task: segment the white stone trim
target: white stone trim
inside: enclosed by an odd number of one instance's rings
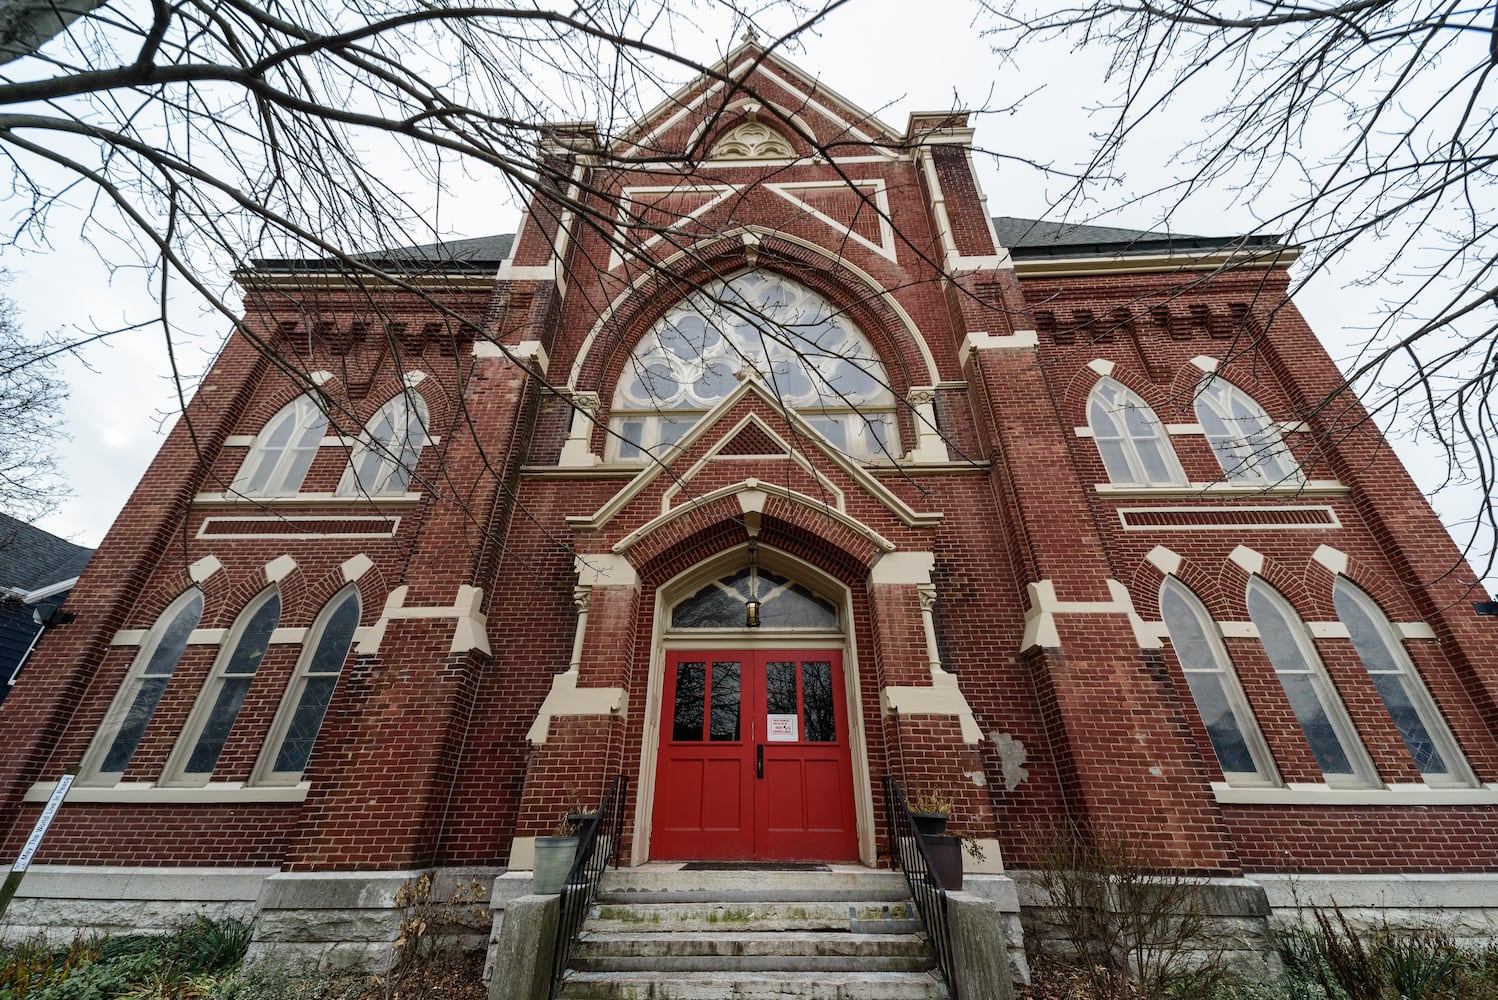
[[[551,687],[526,735],[526,739],[533,745],[542,744],[548,740],[550,721],[559,716],[623,716],[625,708],[625,691],[618,687],[579,687],[579,670],[570,669],[553,676]]]
[[[930,686],[886,686],[881,691],[881,706],[884,714],[921,714],[953,716],[958,719],[965,744],[981,743],[982,735],[970,706],[960,690],[957,677],[944,671],[933,671]]]
[[[1322,783],[1292,783],[1280,788],[1251,788],[1231,787],[1221,782],[1211,782],[1213,796],[1220,804],[1320,806],[1404,806],[1408,807],[1486,805],[1498,805],[1498,784],[1489,783],[1477,788],[1432,787],[1423,783],[1397,783],[1375,788],[1335,788]]]
[[[893,262],[897,261],[896,248],[885,181],[877,178],[857,179],[849,178],[845,180],[777,183],[764,183],[763,187],[771,191],[862,245]],[[877,244],[795,196],[798,191],[829,188],[850,189],[872,200],[877,210],[881,239]]]
[[[200,584],[224,568],[222,563],[216,556],[206,555],[190,565],[188,569],[188,575],[196,583]]]
[[[1054,581],[1047,579],[1027,584],[1027,607],[1024,632],[1019,649],[1023,652],[1035,647],[1056,648],[1062,646],[1054,617],[1059,614],[1125,614],[1140,649],[1158,649],[1162,644],[1156,628],[1145,623],[1136,612],[1126,586],[1117,580],[1109,579],[1105,581],[1112,599],[1099,602],[1064,602],[1057,598]]]
[[[557,281],[557,271],[554,264],[521,266],[513,264],[510,260],[501,262],[496,276],[499,281]]]
[[[629,219],[635,195],[705,194],[711,196],[698,207],[673,221],[665,231],[656,232],[637,246],[628,248],[631,257],[643,257],[644,251],[660,243],[674,230],[680,231],[681,224],[697,218],[736,194],[741,194],[745,186],[730,184],[680,184],[657,186],[626,186],[620,189],[613,237],[610,241],[610,254],[606,270],[613,271],[624,262],[620,249],[624,244],[627,231],[640,224]]]
[[[335,506],[342,507],[365,506],[371,509],[379,510],[386,506],[415,504],[422,499],[422,494],[417,492],[372,496],[353,496],[330,493],[302,493],[279,496],[252,496],[236,493],[220,493],[207,492],[197,494],[192,501],[199,505],[300,506],[318,507]],[[428,442],[435,440],[428,437]]]
[[[1117,363],[1106,359],[1096,358],[1088,362],[1086,367],[1104,378],[1111,377]]]
[[[1037,330],[1021,329],[1007,335],[993,335],[983,331],[972,331],[967,334],[958,349],[959,368],[966,368],[968,361],[977,350],[997,350],[1036,349],[1039,345],[1039,336]]]
[[[930,552],[894,551],[885,553],[872,567],[869,580],[870,585],[892,584],[897,585],[928,585],[931,581],[931,572],[934,567],[934,554]]]
[[[904,461],[926,463],[947,463],[950,459],[945,440],[938,430],[934,406],[936,389],[932,386],[911,387],[907,395],[906,402],[911,408],[916,434],[916,442],[903,457]]]
[[[578,577],[578,586],[593,587],[626,586],[636,588],[640,587],[638,577],[633,566],[625,556],[612,553],[580,554],[574,556],[574,569]]]
[[[232,434],[226,436],[223,442],[224,447],[252,447],[256,440],[257,435],[249,434]]]
[[[1251,575],[1262,575],[1265,558],[1262,554],[1247,546],[1239,544],[1229,555],[1229,561],[1235,564]]]
[[[467,585],[459,585],[453,606],[405,607],[404,602],[409,590],[409,585],[402,585],[391,591],[379,618],[371,627],[359,630],[355,640],[356,654],[363,655],[378,653],[390,620],[455,618],[455,626],[448,653],[476,651],[489,654],[491,650],[486,631],[486,616],[479,611],[483,600],[483,589]]]
[[[1335,480],[1309,480],[1281,485],[1245,484],[1217,481],[1188,483],[1183,485],[1146,486],[1103,483],[1094,484],[1093,489],[1100,496],[1120,499],[1207,496],[1255,496],[1278,497],[1335,496],[1351,494],[1349,488]]]
[[[1420,909],[1443,910],[1498,907],[1498,872],[1337,874],[1253,872],[1248,877],[1263,887],[1272,908],[1293,911],[1306,907],[1383,908],[1402,910]]]
[[[480,359],[495,358],[513,359],[517,361],[528,361],[544,376],[549,366],[549,356],[539,341],[531,340],[521,341],[514,345],[502,345],[486,340],[475,340],[471,350],[472,356]]]
[[[1119,507],[1115,510],[1124,531],[1235,531],[1252,530],[1277,531],[1318,530],[1323,531],[1340,529],[1343,524],[1335,509],[1326,505],[1234,505],[1228,506],[1179,506]],[[1230,512],[1243,515],[1237,521],[1206,523],[1201,521],[1179,524],[1145,524],[1131,523],[1130,514],[1206,513],[1219,514]],[[1326,513],[1327,521],[1307,523],[1284,523],[1271,520],[1255,520],[1253,515],[1288,511],[1314,511]]]
[[[1221,363],[1218,359],[1203,355],[1199,355],[1192,358],[1189,363],[1208,374],[1216,372]]]
[[[1199,423],[1173,423],[1175,424],[1164,424],[1167,434],[1175,436],[1186,436],[1191,435],[1200,436],[1205,434],[1205,428]]]
[[[346,583],[353,583],[362,578],[368,571],[374,567],[374,561],[363,552],[351,557],[340,565],[340,574]]]
[[[1184,560],[1182,556],[1162,545],[1156,545],[1145,557],[1148,562],[1166,575],[1177,575]]]
[[[1312,557],[1313,561],[1326,569],[1334,576],[1347,574],[1350,559],[1346,553],[1324,544],[1318,547]]]
[[[286,786],[251,785],[241,781],[211,781],[205,785],[193,787],[163,787],[154,782],[120,782],[110,786],[90,786],[75,784],[68,792],[66,803],[158,805],[170,804],[187,805],[267,803],[302,803],[311,787],[308,781]],[[55,790],[56,781],[39,781],[30,786],[24,796],[25,802],[46,802]]]
[[[1403,639],[1412,640],[1429,640],[1434,642],[1438,637],[1432,626],[1426,622],[1409,622],[1407,623],[1392,623]]]
[[[297,567],[296,561],[288,554],[284,554],[264,564],[263,571],[267,583],[277,583],[289,576]]]

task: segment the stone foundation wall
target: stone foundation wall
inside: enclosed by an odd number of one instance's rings
[[[1390,927],[1434,930],[1451,937],[1458,946],[1486,947],[1498,942],[1498,875],[1481,873],[1431,874],[1302,875],[1256,873],[1251,878],[1264,887],[1272,911],[1271,922],[1277,927],[1306,922],[1310,908],[1337,909],[1354,928]]]
[[[55,944],[70,942],[80,931],[107,934],[166,932],[190,918],[255,920],[262,884],[278,870],[270,868],[155,868],[54,865],[32,865],[0,924],[0,942],[9,943],[40,936]]]

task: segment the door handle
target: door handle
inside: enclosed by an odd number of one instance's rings
[[[756,779],[763,779],[764,775],[764,744],[759,744],[756,748]]]

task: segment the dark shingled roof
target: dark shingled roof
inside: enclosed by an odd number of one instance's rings
[[[1010,217],[994,217],[992,221],[1000,243],[1017,259],[1056,257],[1113,256],[1135,254],[1154,254],[1171,252],[1283,248],[1275,236],[1235,236],[1215,237],[1162,233],[1123,228],[1059,223]]]
[[[1282,249],[1278,236],[1205,236],[1163,233],[1115,227],[1060,223],[1003,216],[992,219],[999,241],[1017,260],[1053,257],[1120,256],[1177,252]],[[515,235],[501,234],[356,255],[356,259],[364,260],[386,269],[416,273],[492,273],[508,258]],[[260,259],[253,262],[258,271],[274,273],[310,273],[342,270],[343,266],[329,259]]]
[[[514,238],[514,234],[500,234],[354,255],[355,259],[368,262],[383,269],[419,273],[493,273],[509,255]],[[277,273],[316,272],[344,269],[345,265],[331,259],[267,259],[253,260],[256,270]]]
[[[30,592],[78,576],[93,553],[93,549],[77,545],[0,513],[0,587]]]

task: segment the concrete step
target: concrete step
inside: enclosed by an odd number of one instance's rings
[[[596,903],[585,928],[589,931],[603,933],[648,930],[654,932],[749,931],[848,931],[853,928],[865,933],[913,931],[914,915],[909,901],[863,901],[823,900],[770,902],[749,901],[663,902],[658,894],[616,895]]]
[[[935,1000],[942,1000],[948,995],[933,974],[921,972],[756,972],[747,976],[726,972],[629,973],[629,972],[570,972],[559,997],[563,1000],[754,1000]]]
[[[894,901],[908,899],[910,894],[903,874],[842,865],[827,872],[777,871],[692,871],[645,866],[633,869],[610,870],[603,875],[597,899],[602,902],[618,902],[648,893],[656,901],[689,901],[758,902],[833,900],[866,901]]]
[[[708,932],[702,933],[621,933],[599,934],[586,932],[572,954],[572,968],[585,971],[705,971],[746,972],[751,971],[918,972],[930,970],[934,963],[923,939],[913,934],[875,934],[783,932]]]

